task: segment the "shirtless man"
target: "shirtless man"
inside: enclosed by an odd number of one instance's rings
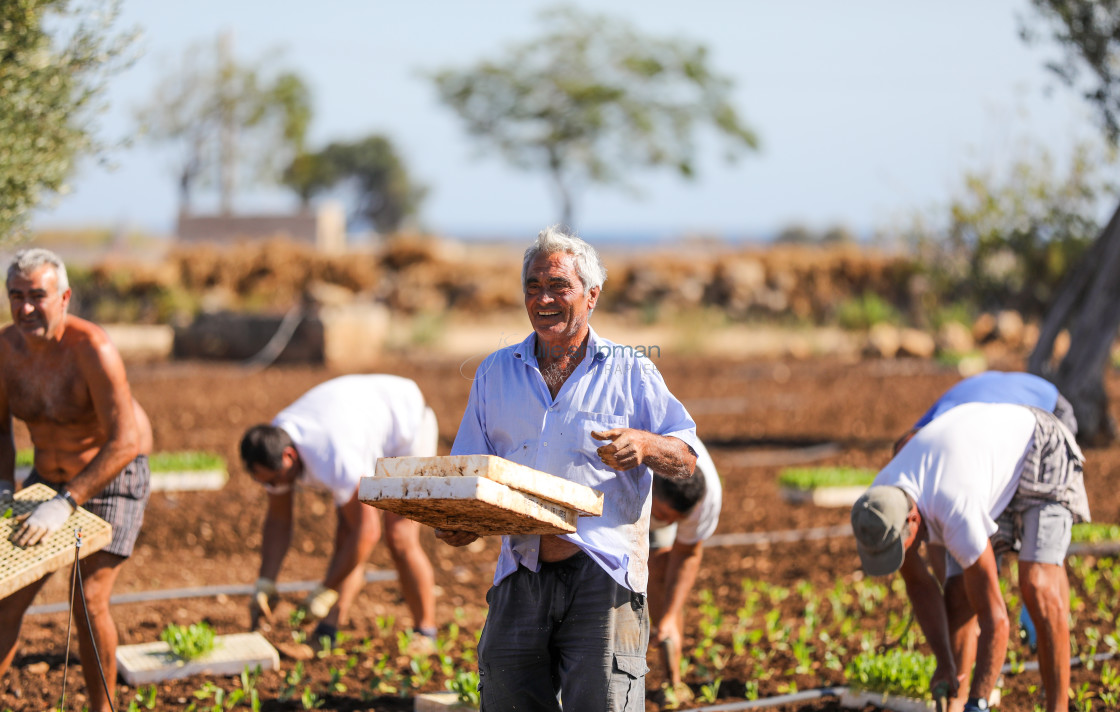
[[[76,600],[74,614],[79,622],[88,616],[93,629],[92,641],[85,623],[78,624],[79,650],[89,698],[88,709],[98,712],[109,710],[117,676],[115,658],[118,636],[109,611],[110,594],[122,563],[131,554],[150,491],[147,451],[151,444],[150,423],[132,397],[121,357],[100,326],[67,313],[71,293],[64,263],[54,254],[41,248],[18,251],[7,271],[7,289],[13,323],[0,331],[0,498],[9,498],[14,488],[15,450],[12,423],[13,416],[25,422],[35,449],[34,468],[24,484],[45,483],[59,493],[24,516],[11,541],[22,547],[33,547],[61,528],[78,505],[110,522],[114,533],[110,545],[80,561],[85,600]],[[14,657],[23,614],[46,580],[47,576],[0,600],[0,677],[8,670]]]

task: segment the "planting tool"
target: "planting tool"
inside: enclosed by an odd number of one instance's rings
[[[675,688],[680,684],[680,652],[672,639],[667,638],[660,643],[662,658],[670,684]]]
[[[949,690],[949,685],[946,681],[941,681],[934,686],[932,692],[937,712],[943,712],[947,709]]]

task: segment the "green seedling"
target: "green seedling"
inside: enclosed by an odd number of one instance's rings
[[[186,626],[170,624],[160,633],[160,640],[166,642],[174,655],[185,660],[193,660],[204,656],[212,651],[215,646],[215,636],[212,627],[204,621]]]
[[[448,689],[456,693],[458,701],[466,705],[477,707],[480,705],[480,694],[478,689],[479,679],[479,674],[475,671],[470,671],[460,670],[450,679],[445,683]]]
[[[896,648],[884,654],[862,653],[847,666],[846,675],[849,683],[853,688],[920,699],[924,699],[928,693],[931,678],[935,668],[934,657]]]
[[[149,460],[149,467],[152,472],[197,471],[210,470],[225,470],[226,464],[225,459],[214,453],[195,451],[182,451],[180,452],[157,452],[150,455]]]
[[[804,468],[784,468],[779,472],[778,479],[779,485],[795,489],[806,490],[828,487],[869,487],[876,475],[876,471],[863,468],[839,467],[806,467]]]

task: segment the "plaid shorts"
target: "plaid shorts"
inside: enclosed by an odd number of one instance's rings
[[[131,555],[143,522],[144,511],[150,496],[150,476],[148,456],[141,454],[126,466],[118,476],[99,492],[82,504],[82,508],[109,522],[112,527],[112,539],[108,546],[100,550],[126,558]],[[45,480],[33,469],[23,484],[24,488],[40,482],[57,491],[66,483],[57,483]]]

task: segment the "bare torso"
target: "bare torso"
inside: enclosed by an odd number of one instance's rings
[[[80,359],[89,359],[103,333],[92,323],[68,316],[67,328],[60,341],[48,348],[30,348],[23,336],[10,326],[0,332],[0,379],[10,415],[26,423],[35,451],[35,470],[45,479],[55,482],[68,482],[86,467],[108,440],[109,436],[98,417],[89,384],[82,371]],[[150,445],[151,438],[149,421],[145,415],[140,423],[140,441]],[[134,401],[133,422],[143,412]]]

